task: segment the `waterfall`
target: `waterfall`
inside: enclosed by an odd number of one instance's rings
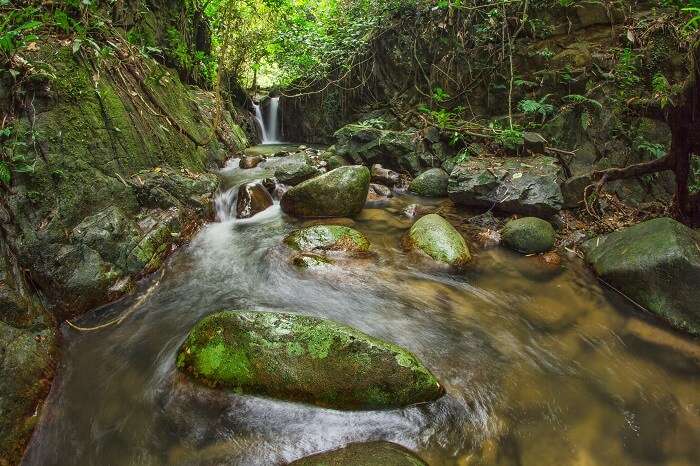
[[[259,104],[253,103],[256,122],[260,128],[262,144],[275,144],[280,143],[279,134],[279,97],[271,97],[267,110],[267,119],[264,118],[263,112],[261,107]]]
[[[217,193],[214,199],[214,205],[216,213],[216,220],[219,222],[225,222],[233,219],[234,215],[234,206],[237,196],[237,188],[231,188],[227,190]]]

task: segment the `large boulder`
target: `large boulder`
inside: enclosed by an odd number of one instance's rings
[[[228,311],[211,315],[197,323],[180,349],[177,359],[177,367],[198,381],[211,387],[228,388],[238,393],[270,396],[291,401],[306,402],[337,409],[371,409],[394,408],[437,399],[444,391],[437,379],[408,351],[398,346],[372,337],[352,328],[333,322],[303,315],[260,312],[238,312]]]
[[[244,184],[239,187],[236,205],[237,218],[243,219],[252,217],[258,213],[263,211],[272,206],[274,202],[272,197],[266,188],[259,182],[252,182]]]
[[[502,158],[486,157],[472,158],[454,168],[450,176],[448,187],[449,196],[457,204],[488,209],[494,207],[504,212],[548,218],[554,216],[563,206],[563,197],[558,181],[561,177],[561,170],[553,158],[543,156],[541,157],[519,158],[509,157]]]
[[[519,252],[526,254],[536,254],[548,251],[554,246],[555,236],[555,232],[553,226],[545,220],[534,217],[525,217],[509,221],[504,227],[501,233],[502,243],[506,246]]]
[[[408,249],[416,249],[422,251],[436,261],[460,268],[472,259],[470,253],[463,236],[446,220],[437,214],[428,214],[416,221],[404,239],[404,243]]]
[[[586,259],[598,276],[639,304],[677,328],[700,336],[700,234],[670,218],[657,218],[590,240],[584,244]]]
[[[338,225],[314,225],[294,231],[283,240],[288,246],[299,251],[311,252],[316,251],[340,251],[350,253],[369,253],[370,243],[366,236],[360,232],[350,227]]]
[[[366,201],[369,189],[370,179],[370,171],[364,166],[344,166],[336,169],[312,179],[306,181],[288,190],[281,199],[281,207],[284,212],[295,217],[353,217],[361,211]]]
[[[428,466],[424,461],[402,446],[390,442],[379,441],[375,442],[354,443],[342,448],[309,456],[290,463],[290,466]]]
[[[448,193],[447,189],[449,176],[442,168],[432,168],[422,173],[411,182],[409,186],[409,190],[414,193],[424,197],[446,197]]]

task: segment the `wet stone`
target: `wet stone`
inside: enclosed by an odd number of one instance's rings
[[[180,349],[177,358],[177,367],[198,382],[213,388],[226,388],[240,394],[264,395],[289,401],[304,402],[342,410],[396,408],[437,399],[443,395],[444,390],[433,374],[419,362],[415,356],[399,346],[374,338],[355,329],[330,321],[304,315],[266,312],[247,312],[227,311],[208,316],[195,325]]]
[[[245,156],[240,159],[239,164],[240,169],[251,169],[256,167],[264,159],[260,156]]]
[[[272,197],[262,184],[258,182],[253,182],[242,185],[239,189],[236,207],[237,217],[242,219],[249,218],[273,205],[273,201]]]

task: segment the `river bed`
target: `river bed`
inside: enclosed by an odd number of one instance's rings
[[[366,209],[351,225],[370,237],[374,259],[318,271],[301,271],[292,266],[281,238],[305,223],[285,216],[276,205],[248,220],[236,220],[225,214],[232,201],[228,188],[269,175],[276,162],[272,160],[252,170],[239,170],[234,160],[221,172],[224,188],[218,199],[219,221],[206,225],[190,244],[176,252],[161,271],[143,282],[136,294],[88,314],[77,323],[85,327],[128,313],[122,324],[94,332],[78,332],[64,325],[61,365],[23,464],[30,465],[133,465],[200,464],[261,465],[280,464],[357,441],[388,440],[409,447],[431,465],[691,465],[700,464],[696,442],[700,435],[700,345],[645,316],[617,295],[601,287],[578,259],[564,257],[560,268],[499,248],[473,248],[474,262],[461,275],[419,264],[401,249],[400,240],[412,223],[402,212],[407,205],[426,201],[405,194]],[[190,328],[203,316],[225,309],[297,312],[335,320],[411,349],[442,382],[448,394],[433,403],[386,411],[345,412],[208,389],[194,384],[175,370],[175,354]]]

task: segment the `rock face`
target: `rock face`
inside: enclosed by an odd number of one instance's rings
[[[294,231],[284,239],[285,244],[294,249],[307,252],[320,251],[340,251],[348,253],[368,253],[370,248],[370,243],[366,236],[360,232],[352,228],[338,225],[315,225]]]
[[[0,260],[0,465],[11,464],[19,464],[26,443],[38,418],[36,414],[39,403],[49,390],[56,352],[56,337],[53,323],[47,316],[37,311],[28,311],[27,307],[7,285]]]
[[[295,217],[353,217],[361,211],[366,201],[369,189],[370,177],[369,169],[362,166],[347,166],[338,168],[322,175],[304,182],[288,190],[281,199],[281,207],[284,212]]]
[[[264,186],[259,182],[252,182],[240,186],[238,192],[236,207],[237,217],[242,219],[249,218],[273,205],[273,198]]]
[[[337,131],[334,136],[338,139],[335,145],[336,154],[357,164],[373,165],[377,163],[396,170],[406,171],[416,175],[426,166],[430,166],[435,156],[427,151],[421,142],[421,136],[414,130],[399,131],[382,129],[370,126],[366,121],[347,125]]]
[[[695,335],[700,335],[700,238],[698,233],[669,218],[657,218],[590,240],[584,244],[586,260],[599,276],[626,295],[675,327]]]
[[[526,217],[509,221],[504,227],[501,233],[502,243],[508,247],[524,254],[533,254],[542,253],[548,251],[554,246],[555,236],[555,231],[551,224],[545,220],[534,217]]]
[[[292,462],[289,466],[427,466],[427,464],[409,450],[397,444],[383,441],[379,442],[355,443],[342,448],[309,456]]]
[[[404,240],[405,245],[410,249],[419,249],[436,261],[448,264],[454,267],[461,267],[471,260],[470,252],[463,237],[448,221],[436,214],[430,214],[422,217],[413,225]]]
[[[560,175],[560,169],[551,157],[532,157],[530,158],[473,158],[455,167],[449,178],[448,191],[450,197],[455,203],[471,207],[489,208],[494,207],[504,212],[548,218],[554,215],[563,207],[563,197],[558,182]]]
[[[426,171],[421,174],[412,181],[409,186],[409,190],[414,193],[424,197],[446,197],[448,193],[448,182],[449,176],[442,168],[434,168]]]
[[[233,389],[238,393],[264,395],[291,401],[306,402],[337,409],[376,409],[400,407],[436,399],[443,394],[443,389],[437,380],[411,353],[395,345],[376,339],[350,327],[317,318],[293,314],[228,311],[215,314],[204,319],[195,326],[180,349],[177,360],[178,368],[207,386]]]

